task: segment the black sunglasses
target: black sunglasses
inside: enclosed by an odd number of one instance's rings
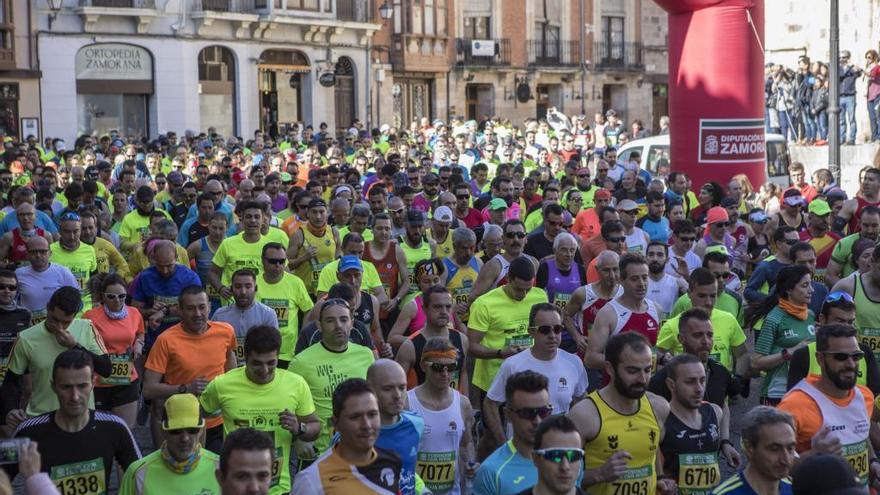
[[[552,405],[543,406],[534,408],[529,408],[511,409],[510,411],[512,412],[522,419],[527,420],[533,420],[536,418],[544,419],[551,415],[553,410]]]
[[[505,232],[505,237],[509,239],[522,239],[526,237],[528,235],[524,232],[507,232],[506,234]]]
[[[444,371],[450,373],[452,373],[458,370],[458,363],[451,363],[447,364],[441,363],[436,363],[432,362],[430,365],[430,369],[434,372],[439,373]]]
[[[15,291],[17,290],[17,285],[11,284],[0,284],[0,290],[4,290]]]
[[[820,351],[821,354],[825,355],[830,356],[835,360],[840,362],[844,362],[848,359],[852,359],[853,361],[857,362],[864,358],[864,353],[860,351],[851,353],[841,352]]]
[[[530,327],[534,329],[539,333],[543,335],[549,335],[551,332],[556,335],[560,335],[564,329],[564,325],[543,325],[537,326]]]
[[[626,238],[625,236],[617,236],[615,237],[611,237],[607,238],[607,241],[611,243],[618,243],[625,242]]]
[[[719,227],[726,228],[730,225],[730,222],[724,221],[720,222],[717,222],[713,224],[715,227]]]
[[[288,260],[285,258],[264,258],[266,262],[267,263],[275,265],[281,265],[285,264]]]

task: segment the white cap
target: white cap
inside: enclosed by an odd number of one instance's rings
[[[433,216],[433,220],[438,221],[444,223],[452,223],[454,217],[452,212],[450,208],[446,206],[441,206],[435,210]]]

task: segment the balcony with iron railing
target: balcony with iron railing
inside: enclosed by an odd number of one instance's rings
[[[575,40],[571,41],[551,40],[527,40],[528,55],[529,65],[538,66],[577,66],[581,64],[580,47],[580,42]]]
[[[506,38],[500,39],[494,39],[478,40],[462,38],[457,38],[455,42],[456,44],[456,65],[461,66],[509,66],[511,62],[511,49],[510,40]]]
[[[639,42],[597,42],[593,43],[594,53],[594,69],[597,71],[643,71],[645,68],[643,54],[643,45]]]
[[[152,9],[156,7],[155,0],[79,0],[79,7],[92,7],[115,8],[129,8]]]
[[[371,22],[372,20],[370,0],[336,0],[336,15],[338,20],[349,22]]]

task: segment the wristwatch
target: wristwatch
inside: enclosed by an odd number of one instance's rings
[[[181,394],[186,393],[187,393],[188,389],[186,384],[182,384],[178,386],[177,393]]]
[[[298,427],[298,432],[296,436],[298,438],[307,433],[307,427],[306,423],[302,422],[299,422]]]
[[[781,352],[781,356],[784,361],[790,361],[792,357],[787,348],[783,348]]]

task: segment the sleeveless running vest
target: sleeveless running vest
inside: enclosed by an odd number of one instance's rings
[[[332,228],[328,226],[324,235],[320,238],[314,235],[304,225],[299,229],[302,231],[304,238],[301,251],[311,246],[315,247],[317,251],[313,257],[299,265],[293,272],[300,277],[306,286],[308,293],[314,296],[316,289],[319,276],[322,269],[329,263],[335,259],[336,251],[336,243],[333,236]]]
[[[671,412],[666,419],[663,439],[660,445],[664,460],[664,474],[676,478],[680,495],[707,495],[722,481],[718,459],[721,442],[719,422],[712,404],[705,402],[699,406],[702,428],[692,429]]]
[[[808,343],[807,350],[809,358],[809,374],[817,377],[821,376],[822,371],[815,357],[816,351],[816,342],[815,341]],[[867,367],[865,359],[860,359],[858,363],[857,375],[857,384],[867,386]]]
[[[507,281],[506,277],[509,270],[510,265],[510,261],[506,261],[508,260],[500,253],[495,255],[493,259],[497,259],[499,262],[501,267],[494,283],[495,287],[506,285]]]
[[[867,485],[869,469],[869,437],[870,419],[865,408],[864,396],[858,387],[853,388],[854,396],[846,407],[841,407],[836,404],[806,380],[802,380],[791,390],[799,390],[811,398],[816,404],[823,418],[822,428],[827,428],[831,430],[831,434],[839,439],[843,450],[843,457],[848,461],[855,471],[863,485]]]
[[[614,309],[617,315],[617,324],[611,336],[630,331],[638,332],[646,337],[652,346],[655,346],[659,329],[659,314],[655,303],[649,299],[644,299],[648,309],[642,313],[636,313],[625,307],[614,298],[608,302]]]
[[[479,262],[475,256],[472,256],[465,267],[460,267],[450,258],[444,258],[443,262],[448,275],[446,286],[452,295],[454,304],[463,303],[467,303],[468,297],[477,278],[480,268]],[[462,322],[467,322],[469,317],[469,310],[458,315]]]
[[[34,236],[45,236],[45,231],[40,228],[35,228],[35,233],[30,236],[23,236],[21,228],[16,228],[12,230],[12,245],[8,256],[8,260],[17,266],[21,266],[28,262],[27,248],[26,246],[27,240]]]
[[[615,481],[595,485],[590,488],[590,495],[655,495],[657,478],[654,467],[660,439],[660,430],[647,394],[641,398],[638,411],[629,415],[620,414],[605,402],[597,390],[587,396],[595,404],[600,418],[600,428],[596,437],[585,443],[585,469],[596,469],[602,466],[615,452],[623,450],[629,453],[632,457],[628,462],[624,473]]]
[[[441,242],[435,239],[436,245],[436,253],[437,257],[442,258],[446,258],[452,256],[453,252],[452,233],[451,228],[447,233],[446,238]]]
[[[581,307],[582,317],[580,324],[580,330],[584,335],[588,335],[590,326],[593,324],[599,311],[605,306],[610,299],[603,299],[597,294],[592,284],[587,284],[585,291],[585,300]],[[623,288],[619,284],[615,293],[611,299],[619,297],[623,294]]]
[[[408,338],[412,342],[414,349],[414,364],[409,373],[408,380],[408,388],[413,388],[424,383],[425,378],[425,374],[420,365],[422,353],[425,345],[428,339],[422,333],[421,329],[411,334]],[[457,361],[459,369],[453,373],[451,387],[460,391],[461,385],[459,379],[461,370],[465,364],[464,358],[465,354],[461,337],[461,334],[457,331],[450,329],[448,332],[448,337],[453,346],[458,350],[458,357]]]
[[[858,310],[856,313],[855,325],[858,330],[858,336],[859,342],[868,346],[874,354],[876,358],[880,359],[880,305],[880,301],[875,301],[869,298],[864,287],[863,275],[856,273],[854,283],[854,301]]]
[[[369,293],[361,291],[360,296],[360,305],[352,311],[352,315],[356,321],[362,322],[367,329],[372,328],[372,322],[376,316],[373,310],[372,299]]]
[[[546,261],[548,271],[547,286],[544,288],[547,293],[548,301],[562,310],[570,299],[572,294],[582,283],[579,270],[576,265],[572,264],[568,274],[563,274],[559,269],[555,259],[549,257]],[[568,332],[563,332],[566,336]]]
[[[195,260],[197,273],[206,289],[211,305],[211,316],[222,304],[222,298],[217,290],[211,284],[207,283],[208,277],[211,267],[214,254],[207,241],[207,237],[204,237],[199,240],[199,251]]]
[[[417,458],[416,471],[427,487],[433,493],[455,495],[460,495],[460,473],[457,455],[462,437],[466,434],[465,423],[461,413],[461,394],[453,390],[454,398],[447,408],[437,411],[428,409],[419,401],[415,390],[409,390],[408,395],[409,406],[411,410],[422,417],[426,426],[422,435]]]
[[[398,241],[404,253],[406,258],[410,284],[409,291],[410,294],[418,292],[419,288],[414,272],[415,266],[419,261],[431,258],[431,254],[430,243],[423,237],[418,247],[410,247],[402,238]]]
[[[864,198],[860,197],[856,197],[857,202],[857,206],[856,210],[850,219],[848,225],[848,233],[851,234],[856,233],[860,231],[860,217],[863,209],[868,206],[880,206],[880,201],[876,202],[867,202]]]
[[[389,299],[393,298],[397,296],[399,279],[399,269],[396,257],[395,241],[390,241],[388,246],[380,258],[374,257],[369,242],[365,247],[362,259],[366,261],[372,262],[376,269],[382,284]],[[387,317],[387,313],[380,309],[380,317],[383,318]]]

